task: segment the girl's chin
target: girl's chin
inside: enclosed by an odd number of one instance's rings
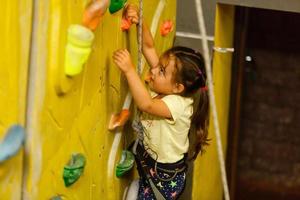
[[[152,88],[152,84],[151,81],[147,80],[145,80],[144,83],[150,88]]]
[[[153,89],[153,84],[151,80],[146,81],[145,79],[145,84],[146,84],[149,90],[151,90],[151,91],[156,93],[158,91],[155,91],[154,87]]]
[[[152,85],[153,84],[148,84],[148,88],[153,91],[155,91]]]
[[[149,84],[149,82],[147,85],[149,90],[154,91],[152,92],[156,92],[152,85],[153,84]]]

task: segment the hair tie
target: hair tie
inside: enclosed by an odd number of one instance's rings
[[[201,76],[202,75],[202,71],[199,69],[197,69],[198,76],[199,74]]]
[[[208,87],[206,86],[202,86],[204,87],[200,87],[200,91],[204,92],[207,91],[208,91]]]

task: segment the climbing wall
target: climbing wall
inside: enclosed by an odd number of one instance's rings
[[[24,126],[25,120],[26,95],[27,75],[29,56],[29,48],[31,32],[32,0],[26,0],[20,1],[14,0],[9,1],[0,1],[0,11],[4,17],[0,17],[0,38],[2,39],[0,51],[0,141],[3,147],[2,141],[6,138],[9,128],[14,125],[19,125]],[[21,150],[15,156],[0,161],[0,199],[10,200],[21,199],[21,189],[23,173],[23,151]],[[0,157],[3,158],[4,148],[0,148]]]
[[[120,28],[122,15],[122,10],[112,14],[107,11],[101,20],[100,24],[96,30],[90,57],[80,74],[72,77],[67,77],[64,72],[65,47],[67,40],[67,29],[72,24],[80,24],[85,7],[90,2],[82,0],[74,0],[66,1],[51,0],[47,1],[35,1],[34,9],[31,50],[31,56],[27,104],[26,128],[27,136],[24,175],[24,199],[48,199],[55,198],[75,200],[90,199],[121,199],[126,186],[133,177],[133,173],[120,179],[115,176],[115,167],[119,160],[123,146],[124,136],[116,138],[116,133],[107,130],[109,119],[112,114],[120,111],[128,90],[125,79],[112,61],[112,52],[120,48],[128,48],[131,52],[136,65],[137,54],[136,28],[132,27],[129,32],[122,32]],[[155,36],[156,47],[160,52],[172,46],[175,30],[166,36],[160,36],[159,28],[164,20],[172,20],[175,25],[176,4],[175,0],[144,0],[144,15],[147,23],[151,28]],[[79,179],[69,187],[65,186],[63,179],[63,167],[70,161],[72,154],[81,153],[86,159],[84,169]],[[137,1],[128,1],[137,3]]]

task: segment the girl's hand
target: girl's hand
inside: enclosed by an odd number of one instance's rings
[[[134,68],[130,55],[130,53],[126,50],[128,49],[119,49],[113,53],[113,59],[114,63],[118,66],[121,71],[126,74],[128,72],[135,69]]]
[[[139,10],[137,5],[133,4],[128,4],[125,8],[123,16],[127,19],[129,19],[130,20],[132,24],[138,24],[139,22]]]

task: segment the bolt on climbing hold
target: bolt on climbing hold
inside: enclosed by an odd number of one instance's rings
[[[86,62],[90,54],[91,50],[92,43],[94,39],[94,35],[92,31],[85,27],[80,25],[70,25],[68,32],[66,48],[65,53],[65,74],[69,76],[73,76],[79,74],[82,70],[83,66]]]
[[[171,32],[173,31],[173,22],[170,20],[165,20],[162,24],[160,28],[160,32],[162,36],[166,36],[167,35]]]
[[[121,177],[122,176],[132,168],[134,164],[134,156],[131,152],[127,150],[123,150],[122,153],[121,159],[116,167],[116,175],[117,177]]]
[[[118,11],[124,7],[127,0],[111,0],[109,8],[109,12],[112,14]]]
[[[5,137],[1,143],[0,144],[0,163],[5,161],[7,160],[18,153],[22,146],[24,142],[25,138],[25,131],[23,127],[19,125],[12,125],[8,130]]]
[[[113,114],[110,120],[109,124],[108,129],[112,131],[113,130],[114,130],[119,127],[124,126],[127,121],[128,120],[130,115],[130,111],[127,109],[123,109],[120,113],[116,114]]]
[[[82,24],[83,25],[93,31],[95,31],[95,30],[99,24],[102,17],[105,13],[109,5],[109,0],[97,0],[89,3],[86,8],[83,15]]]
[[[63,179],[66,187],[68,187],[77,181],[82,174],[83,172],[86,161],[86,160],[83,154],[77,153],[79,154],[73,154],[70,161],[69,160],[68,164],[64,166],[63,175]]]

